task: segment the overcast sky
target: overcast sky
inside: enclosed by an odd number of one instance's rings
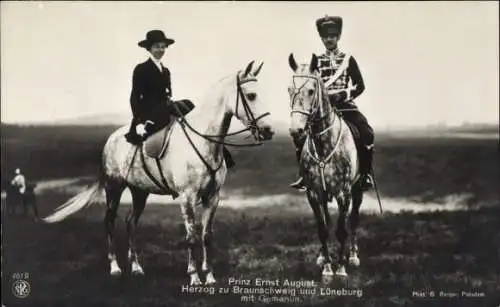
[[[265,61],[260,80],[274,120],[287,123],[289,116],[289,100],[287,92],[291,72],[287,64],[288,53],[294,52],[298,61],[309,61],[311,54],[324,52],[315,27],[315,20],[325,14],[342,16],[345,24],[339,47],[355,56],[366,82],[366,91],[356,102],[374,126],[435,124],[440,122],[453,125],[468,122],[494,123],[498,121],[499,105],[498,74],[498,2],[389,2],[385,3],[295,2],[207,2],[145,2],[88,2],[1,2],[1,122],[47,121],[93,114],[128,113],[132,71],[136,64],[147,59],[147,53],[136,45],[150,29],[160,29],[177,41],[167,51],[163,62],[171,70],[174,96],[198,101],[222,77],[244,67],[250,60]]]

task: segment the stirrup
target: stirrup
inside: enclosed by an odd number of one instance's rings
[[[362,180],[362,190],[369,190],[373,188],[374,188],[374,181],[372,176],[370,175],[372,174],[364,174]]]

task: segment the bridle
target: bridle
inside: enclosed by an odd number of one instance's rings
[[[314,141],[315,137],[321,136],[321,135],[334,128],[335,120],[338,116],[337,111],[334,107],[333,113],[336,115],[330,125],[318,133],[313,133],[313,124],[320,122],[329,115],[324,113],[322,102],[323,104],[323,92],[320,84],[321,81],[319,77],[311,75],[293,75],[293,83],[294,87],[291,99],[291,109],[292,107],[291,116],[295,113],[303,114],[307,116],[306,129],[306,152],[320,168],[320,172],[323,189],[326,193],[326,183],[324,173],[324,169],[327,164],[332,158],[338,147],[339,146],[342,134],[343,125],[341,123],[337,139],[332,151],[325,158],[319,157],[316,145]],[[295,108],[297,98],[302,99],[298,95],[303,87],[308,81],[304,82],[300,87],[296,87],[295,80],[297,78],[308,78],[316,81],[315,90],[312,103],[311,112],[308,112],[304,110]],[[311,144],[313,148],[311,152]]]
[[[179,121],[181,127],[191,145],[201,160],[211,173],[213,175],[222,165],[224,159],[221,159],[219,166],[214,169],[210,166],[192,140],[186,130],[186,127],[199,136],[210,142],[222,145],[238,147],[248,147],[259,146],[263,144],[259,139],[260,129],[257,122],[264,117],[271,114],[267,112],[257,117],[255,117],[249,106],[243,91],[241,85],[248,82],[256,82],[257,80],[255,77],[246,79],[241,81],[239,76],[241,72],[238,72],[236,78],[237,95],[236,100],[235,114],[237,117],[241,99],[241,104],[249,121],[244,129],[234,132],[221,135],[211,135],[203,134],[193,128],[179,110],[177,106],[173,104],[176,109],[178,114],[181,114]],[[255,141],[254,143],[244,144],[237,144],[224,141],[224,137],[237,135],[247,131],[251,131]],[[217,139],[223,139],[221,141]]]
[[[214,177],[216,173],[222,166],[224,159],[222,158],[218,166],[214,168],[208,163],[194,143],[192,139],[187,132],[186,127],[199,136],[210,142],[222,145],[240,147],[249,147],[262,145],[263,143],[259,141],[260,129],[257,122],[264,117],[271,114],[267,112],[257,117],[255,117],[249,106],[243,91],[241,85],[248,82],[255,82],[258,80],[254,77],[240,80],[240,70],[237,74],[236,81],[237,92],[235,112],[237,117],[241,99],[241,104],[249,121],[245,128],[238,131],[221,135],[214,135],[202,134],[189,124],[185,117],[176,104],[172,103],[179,117],[176,119],[179,123],[186,137],[198,156],[209,171],[210,175]],[[144,154],[141,149],[141,157],[145,172],[152,181],[163,191],[169,192],[168,185],[162,169],[161,164],[158,158],[154,158],[161,177],[161,183],[157,181],[148,169],[144,159]],[[252,135],[255,139],[255,142],[250,144],[237,144],[224,141],[224,137],[236,135],[247,131],[251,131]],[[132,161],[133,161],[139,149],[137,145]],[[126,175],[129,176],[130,168]],[[221,141],[217,139],[223,139]]]
[[[307,116],[306,131],[311,135],[313,135],[312,129],[312,125],[323,120],[323,119],[329,115],[324,112],[322,104],[323,96],[323,92],[320,86],[321,81],[319,77],[312,75],[293,75],[293,86],[294,84],[293,93],[291,99],[291,114],[296,113],[302,114]],[[297,99],[302,99],[298,95],[303,87],[308,83],[308,81],[304,82],[300,87],[297,87],[295,81],[296,78],[301,78],[312,79],[316,81],[315,88],[315,93],[313,97],[312,108],[311,112],[308,112],[302,109],[298,109],[294,107],[296,103]],[[327,129],[326,129],[316,134],[321,135],[333,127],[334,121]]]
[[[250,147],[263,145],[259,138],[260,132],[260,128],[257,124],[258,121],[266,116],[270,115],[269,111],[257,117],[255,117],[248,104],[248,102],[242,89],[241,85],[250,82],[256,82],[257,78],[248,78],[242,81],[239,76],[239,71],[236,77],[236,83],[237,91],[235,112],[235,116],[237,116],[240,105],[240,99],[241,101],[241,105],[249,121],[246,125],[246,127],[238,131],[221,135],[210,135],[201,133],[191,126],[175,104],[173,104],[178,114],[181,114],[179,119],[180,123],[188,127],[191,131],[200,136],[208,141],[222,145],[238,147]],[[237,135],[250,130],[255,140],[255,143],[245,144],[238,144],[217,140],[220,139],[224,139],[229,136]]]

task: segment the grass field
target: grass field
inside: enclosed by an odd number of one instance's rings
[[[377,178],[383,199],[405,199],[420,203],[424,206],[428,202],[445,203],[455,198],[461,198],[471,209],[448,212],[362,214],[359,240],[361,265],[359,269],[348,268],[349,278],[343,281],[337,280],[319,287],[337,289],[345,288],[362,290],[362,297],[298,295],[299,302],[291,304],[277,303],[270,306],[497,306],[500,302],[500,228],[498,139],[438,137],[400,137],[388,134],[378,136],[375,163]],[[58,224],[46,225],[21,216],[3,216],[3,303],[9,306],[266,306],[262,303],[242,303],[240,295],[183,294],[180,287],[185,284],[186,255],[183,226],[179,206],[160,206],[153,203],[146,208],[138,233],[140,256],[147,276],[140,278],[125,276],[115,281],[107,276],[106,243],[102,221],[104,211],[99,205]],[[320,274],[315,264],[318,246],[315,223],[307,204],[294,202],[243,208],[220,207],[215,222],[216,274],[220,282],[217,287],[225,287],[229,278],[256,279],[319,280]],[[2,130],[2,179],[18,165],[27,170],[33,180],[41,182],[50,179],[92,176],[97,169],[99,151],[112,127],[64,128],[57,127],[31,128],[8,127]],[[249,198],[261,195],[293,194],[286,185],[294,178],[296,170],[291,142],[287,137],[281,137],[258,149],[232,150],[237,166],[229,175],[223,191]],[[39,208],[43,216],[72,195],[64,189],[46,190],[39,195]],[[18,299],[12,295],[13,273],[28,272],[32,291],[28,298]],[[126,253],[123,219],[130,204],[122,204],[117,225],[117,233],[122,264]],[[437,298],[417,298],[416,291],[436,291]],[[486,297],[463,297],[462,292],[483,292]],[[459,298],[439,298],[440,291],[459,294]]]

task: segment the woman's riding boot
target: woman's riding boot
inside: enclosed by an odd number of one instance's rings
[[[125,136],[126,140],[130,143],[134,145],[138,145],[140,144],[142,140],[141,136],[137,134],[136,129],[137,121],[134,117],[131,122],[129,131]]]

